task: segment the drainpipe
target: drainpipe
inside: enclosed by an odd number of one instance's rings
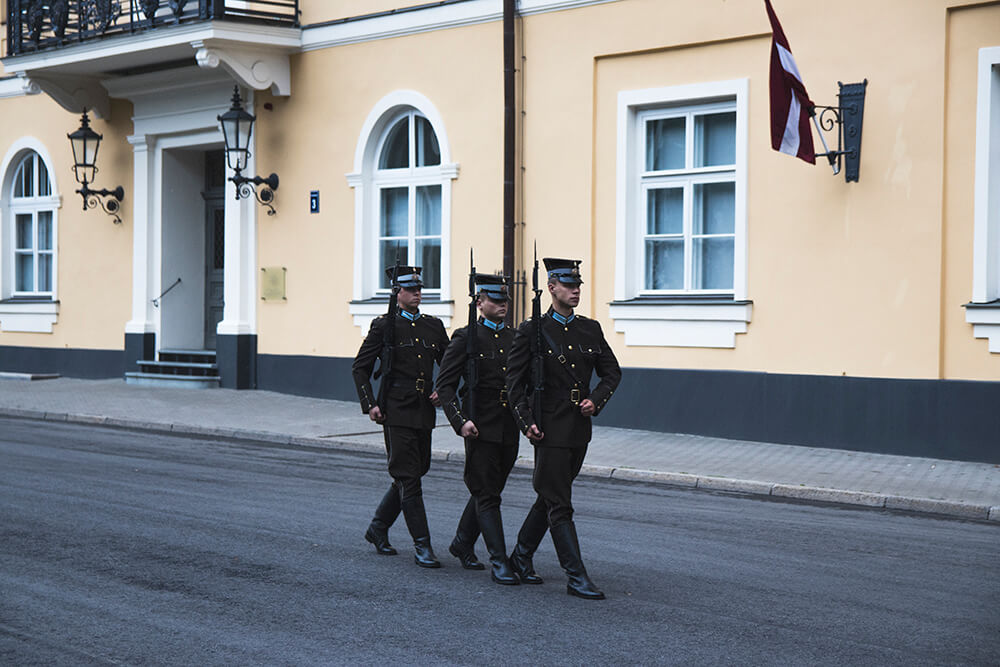
[[[514,22],[516,10],[516,0],[504,0],[503,11],[504,104],[504,172],[503,213],[503,272],[513,283],[515,266],[515,176],[516,172],[515,155],[516,127],[515,98],[515,59]],[[513,324],[514,308],[509,306],[506,319],[508,325]]]

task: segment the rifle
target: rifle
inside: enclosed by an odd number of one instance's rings
[[[474,421],[476,413],[476,391],[479,379],[478,374],[478,324],[476,278],[476,271],[473,258],[473,251],[470,247],[470,262],[469,289],[470,303],[469,308],[466,347],[466,376],[465,380],[466,396],[465,408],[469,419]]]
[[[395,344],[395,332],[396,312],[398,308],[398,294],[400,287],[398,283],[398,277],[400,265],[399,260],[399,246],[397,242],[394,264],[391,281],[391,291],[385,325],[383,329],[383,343],[380,355],[380,364],[374,375],[375,380],[381,378],[376,403],[384,415],[386,401],[386,396],[391,380],[393,355]]]
[[[542,394],[544,390],[544,368],[545,360],[541,308],[541,297],[542,291],[539,287],[538,277],[539,267],[536,241],[534,253],[534,262],[532,278],[532,320],[534,341],[531,368],[532,398],[532,411],[536,426],[542,431]]]

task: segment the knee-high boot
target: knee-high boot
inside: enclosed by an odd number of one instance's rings
[[[586,599],[592,599],[596,600],[605,599],[605,596],[590,579],[582,561],[578,539],[574,523],[570,521],[550,527],[552,538],[561,565],[568,576],[567,593]]]
[[[523,583],[528,584],[543,584],[543,579],[534,572],[532,557],[546,532],[548,525],[546,513],[544,509],[540,507],[540,501],[536,501],[529,511],[519,532],[517,543],[509,558],[510,565]]]
[[[421,495],[406,498],[401,501],[402,511],[409,531],[414,541],[415,555],[414,559],[417,565],[427,568],[438,568],[442,565],[437,559],[432,549],[425,509]]]
[[[395,555],[397,552],[388,541],[388,530],[400,513],[401,507],[399,489],[394,483],[385,494],[377,507],[373,518],[365,534],[365,539],[375,546],[376,553],[383,555]]]
[[[506,585],[517,585],[519,581],[507,558],[501,514],[499,508],[491,508],[479,514],[478,518],[484,541],[490,555],[491,571],[491,577],[496,583]]]
[[[474,546],[480,532],[480,527],[476,514],[476,498],[470,497],[465,507],[457,528],[455,537],[449,547],[449,552],[459,560],[463,568],[474,570],[482,570],[486,568],[477,558],[474,551]]]

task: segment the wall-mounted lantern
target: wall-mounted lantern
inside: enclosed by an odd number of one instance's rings
[[[73,168],[76,179],[82,187],[76,191],[83,197],[83,209],[100,206],[107,214],[113,216],[115,224],[121,224],[121,219],[118,214],[120,203],[124,197],[124,190],[121,185],[112,190],[93,190],[88,186],[93,183],[97,170],[96,161],[102,136],[94,131],[90,126],[86,109],[84,109],[79,130],[67,135],[71,142],[74,158]]]
[[[812,116],[826,153],[817,153],[816,157],[827,157],[835,175],[840,173],[843,158],[845,182],[859,182],[859,174],[863,117],[867,83],[866,79],[860,83],[844,84],[839,81],[838,106],[815,105]],[[831,151],[827,145],[823,133],[833,131],[835,125],[837,129],[837,151]],[[816,108],[821,110],[818,121],[815,112]]]
[[[256,176],[250,178],[242,175],[250,155],[249,145],[255,117],[244,109],[240,98],[238,86],[234,86],[231,109],[217,118],[221,122],[228,164],[235,173],[230,179],[236,186],[236,200],[253,195],[257,201],[268,208],[268,215],[275,215],[275,210],[271,203],[274,198],[274,191],[278,188],[279,178],[274,172],[267,178]],[[257,186],[266,185],[258,193]]]

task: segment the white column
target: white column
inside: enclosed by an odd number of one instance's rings
[[[132,135],[127,138],[134,151],[134,171],[132,200],[133,204],[133,278],[131,319],[126,324],[125,333],[156,333],[155,316],[152,300],[158,295],[154,293],[159,287],[159,250],[160,244],[156,206],[155,138],[145,135]]]

